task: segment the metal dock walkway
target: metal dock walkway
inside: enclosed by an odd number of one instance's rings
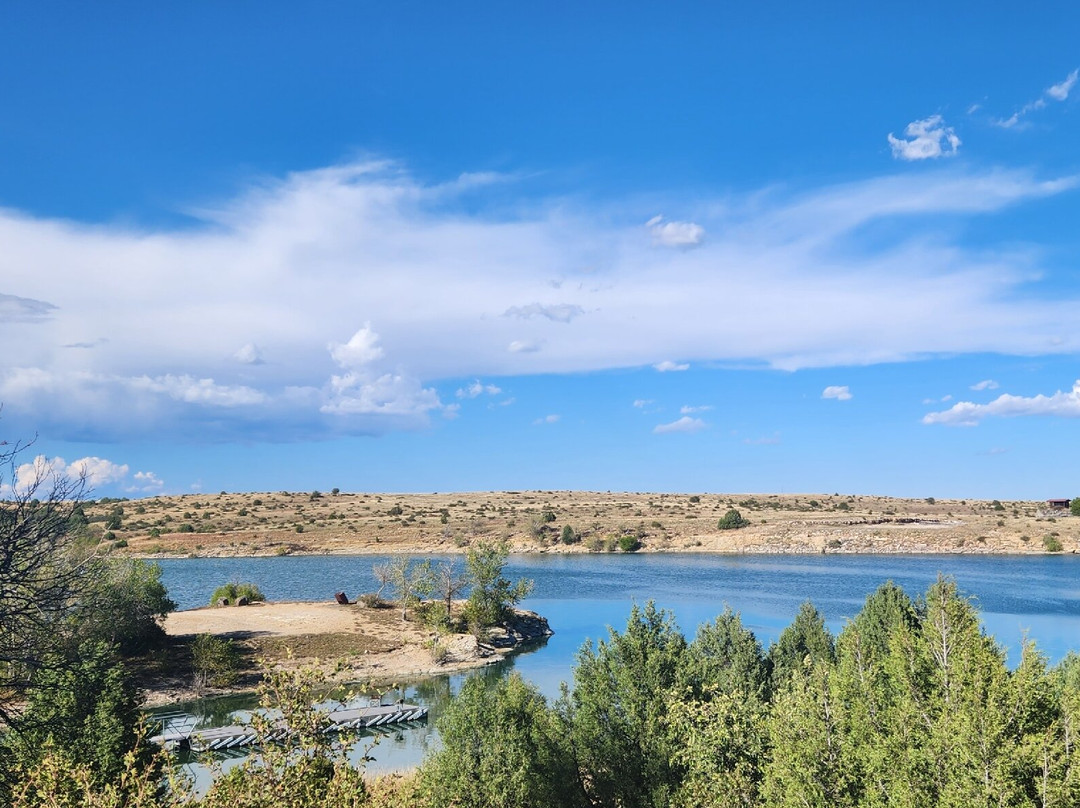
[[[223,750],[255,744],[258,739],[250,726],[236,725],[223,727],[198,729],[179,727],[150,738],[153,742],[169,749],[177,748],[198,751],[210,751]],[[377,705],[331,711],[327,715],[330,721],[327,731],[332,732],[406,724],[420,721],[426,718],[428,711],[426,707],[401,703],[389,705]],[[287,736],[287,727],[282,726],[270,734],[274,740]]]

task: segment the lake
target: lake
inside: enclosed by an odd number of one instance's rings
[[[689,554],[512,555],[505,571],[509,578],[527,577],[536,582],[531,596],[521,605],[545,615],[555,633],[543,646],[514,658],[483,675],[503,675],[512,668],[537,685],[550,699],[557,696],[560,682],[571,680],[574,655],[585,640],[605,637],[609,626],[622,630],[632,605],[653,599],[659,607],[671,610],[689,639],[700,623],[713,619],[727,605],[741,613],[744,624],[767,646],[793,618],[802,602],[812,600],[835,633],[860,609],[867,595],[890,579],[914,596],[922,593],[941,573],[953,577],[962,591],[974,598],[988,632],[995,636],[1015,662],[1023,636],[1030,636],[1053,663],[1080,646],[1080,557],[1074,555],[990,556],[946,555],[922,556],[823,555],[791,556]],[[387,559],[377,556],[289,556],[265,558],[162,559],[162,579],[181,609],[206,605],[214,588],[231,580],[257,583],[269,600],[331,600],[336,591],[345,591],[351,598],[376,588],[371,566]],[[375,747],[376,769],[415,765],[431,741],[431,728],[396,733]],[[432,706],[433,716],[468,673],[413,685],[405,695]]]

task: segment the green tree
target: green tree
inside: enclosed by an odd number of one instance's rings
[[[813,662],[822,661],[831,663],[834,659],[834,640],[824,623],[824,618],[808,600],[803,603],[792,624],[783,630],[777,641],[769,650],[769,656],[772,667],[773,688],[778,689],[784,685],[794,671],[804,669],[807,657]]]
[[[502,575],[509,557],[507,546],[483,542],[469,548],[466,558],[466,575],[469,581],[470,590],[466,605],[466,617],[470,624],[478,629],[503,623],[510,617],[512,607],[530,594],[533,582],[523,578],[514,583]]]
[[[392,557],[387,563],[387,573],[390,584],[396,592],[398,604],[401,609],[403,622],[408,620],[408,609],[418,605],[422,598],[431,593],[434,583],[430,562],[426,560],[417,562],[408,556],[401,555]]]
[[[690,644],[687,674],[696,692],[711,688],[721,693],[737,695],[742,698],[751,697],[762,702],[768,699],[770,679],[770,663],[755,635],[743,626],[740,616],[728,608],[713,621],[700,626],[694,641]]]
[[[25,768],[39,761],[43,749],[49,744],[72,765],[86,764],[96,786],[103,786],[119,778],[124,769],[125,755],[129,752],[136,752],[136,763],[143,768],[154,765],[157,759],[144,740],[140,721],[139,700],[131,678],[109,644],[90,640],[76,650],[75,659],[62,662],[50,659],[35,673],[26,710],[20,717],[8,741],[13,745],[16,757]]]
[[[80,523],[80,500],[85,488],[85,479],[73,479],[55,470],[43,457],[23,466],[16,475],[19,458],[27,445],[0,441],[0,490],[9,487],[9,492],[0,503],[0,725],[9,724],[16,718],[10,706],[25,700],[31,687],[31,678],[49,659],[51,664],[67,664],[71,657],[51,652],[73,643],[73,616],[79,597],[85,594],[92,575],[86,552],[75,541],[71,525]]]
[[[719,530],[729,530],[742,528],[749,525],[750,521],[744,518],[737,509],[731,508],[719,520],[717,526]]]
[[[1080,496],[1071,500],[1070,505],[1070,513],[1074,516],[1080,516]]]
[[[524,682],[517,673],[491,684],[480,676],[469,677],[438,723],[443,748],[424,762],[420,770],[421,788],[432,805],[472,808],[553,808],[584,805],[584,796],[566,735],[557,717],[534,687]]]
[[[680,782],[680,767],[675,758],[674,744],[664,722],[667,692],[677,685],[688,645],[669,612],[658,610],[650,600],[643,610],[634,605],[624,633],[609,630],[609,640],[585,644],[578,653],[574,674],[574,689],[561,700],[560,706],[572,736],[575,752],[591,804],[632,808],[668,805]]]
[[[95,575],[88,592],[80,601],[77,618],[80,636],[115,644],[124,655],[143,651],[155,645],[165,636],[160,622],[176,607],[161,580],[161,569],[158,564],[136,559],[106,558],[95,565]]]
[[[684,776],[673,795],[671,805],[675,808],[697,808],[704,805],[713,808],[751,808],[759,805],[759,792],[762,775],[761,767],[768,758],[765,731],[767,706],[757,699],[745,697],[742,693],[707,690],[703,699],[696,699],[692,693],[676,694],[668,699],[666,721],[668,732],[675,740],[673,762],[684,770]]]

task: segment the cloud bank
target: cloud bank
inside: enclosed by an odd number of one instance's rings
[[[573,200],[534,201],[511,214],[484,206],[485,183],[468,176],[443,184],[422,183],[393,163],[366,162],[292,174],[195,212],[199,225],[177,230],[82,224],[0,210],[0,329],[0,344],[19,347],[0,356],[0,394],[7,428],[67,440],[113,440],[137,435],[203,441],[315,439],[426,428],[434,415],[452,416],[454,392],[466,379],[651,367],[670,372],[709,362],[750,362],[784,370],[900,361],[973,352],[1033,355],[1080,351],[1075,299],[1039,294],[1040,253],[1022,245],[970,248],[955,240],[955,222],[1073,191],[1077,178],[1042,179],[1024,171],[937,170],[915,176],[890,176],[799,192],[776,189],[700,204],[687,221],[648,220],[654,244],[641,236],[642,210],[631,203],[575,207]],[[928,118],[911,137],[948,138],[943,122]],[[892,236],[867,242],[860,234],[881,223]]]
[[[1078,380],[1070,391],[1058,391],[1048,396],[1040,394],[1032,397],[1028,397],[1005,394],[986,404],[979,404],[972,402],[959,402],[947,410],[927,414],[921,421],[925,424],[940,424],[950,426],[976,426],[982,420],[989,417],[1052,416],[1073,418],[1080,417],[1080,380]]]

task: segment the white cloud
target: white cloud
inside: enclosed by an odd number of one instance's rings
[[[643,408],[655,402],[651,399],[637,399],[633,401],[633,406],[636,408]]]
[[[913,121],[904,129],[904,139],[895,137],[892,133],[887,134],[894,158],[909,161],[923,160],[955,155],[962,142],[953,128],[946,125],[941,115],[933,115],[924,119]]]
[[[203,224],[175,230],[74,223],[0,210],[0,274],[6,295],[55,307],[41,310],[4,299],[21,317],[0,319],[0,344],[20,347],[0,355],[0,396],[8,429],[60,439],[98,441],[140,434],[206,440],[287,440],[421,428],[442,405],[432,388],[449,379],[641,368],[661,357],[693,357],[695,362],[748,363],[779,369],[839,367],[973,353],[1036,356],[1080,352],[1080,325],[1069,292],[1041,296],[1043,259],[1036,248],[959,241],[957,222],[996,215],[1026,201],[1064,195],[1077,185],[1076,177],[1038,180],[1030,172],[939,170],[884,177],[797,193],[774,189],[700,203],[710,236],[692,250],[658,250],[641,238],[642,211],[623,201],[600,207],[563,198],[485,212],[484,206],[459,204],[462,182],[425,186],[394,165],[368,163],[297,173],[193,213]],[[891,237],[867,240],[861,235],[878,224]],[[93,345],[93,350],[56,350],[63,345]],[[668,359],[658,370],[689,367]],[[256,369],[250,360],[274,358]],[[26,319],[32,309],[49,316]]]
[[[656,434],[685,433],[695,433],[706,428],[707,424],[703,420],[688,416],[684,416],[673,422],[658,425],[652,430]]]
[[[534,353],[540,350],[540,346],[537,342],[526,340],[513,340],[508,347],[508,351],[512,353]]]
[[[30,462],[21,464],[16,468],[14,476],[14,489],[25,492],[33,489],[40,483],[48,487],[50,480],[57,479],[72,481],[84,480],[89,489],[121,481],[127,476],[130,467],[125,464],[118,464],[106,459],[94,456],[83,457],[68,463],[61,457],[48,458],[43,455],[38,455]]]
[[[941,424],[951,426],[975,426],[986,417],[1012,417],[1042,415],[1073,418],[1080,417],[1080,381],[1077,381],[1071,390],[1066,392],[1058,391],[1049,396],[1040,394],[1032,397],[1028,397],[1003,394],[996,399],[986,404],[977,404],[973,402],[959,402],[947,410],[927,414],[921,421],[925,424]]]
[[[244,345],[233,354],[234,359],[243,364],[252,365],[259,365],[264,364],[262,353],[258,346],[253,343],[248,343]]]
[[[378,345],[379,337],[371,328],[370,323],[366,323],[362,328],[355,332],[346,344],[330,343],[329,348],[332,357],[342,368],[356,368],[368,365],[383,357],[384,353],[383,349]]]
[[[456,393],[457,397],[462,399],[466,398],[473,399],[485,394],[490,395],[499,395],[502,391],[500,387],[490,384],[486,385],[477,380],[471,384],[464,388],[459,388]]]
[[[153,472],[138,471],[133,476],[133,485],[125,488],[128,493],[151,493],[160,492],[164,487],[164,482]]]
[[[827,386],[823,391],[821,395],[821,399],[832,399],[840,401],[845,401],[853,398],[848,386]]]
[[[535,425],[545,425],[557,423],[560,419],[560,415],[556,414],[550,414],[548,415],[537,419],[532,423]]]
[[[696,223],[675,221],[665,221],[662,216],[658,215],[650,219],[645,225],[651,234],[654,245],[669,247],[693,247],[701,244],[705,234],[704,228]]]
[[[680,413],[684,415],[706,412],[713,409],[713,405],[701,405],[695,406],[685,405],[680,408]]]
[[[970,389],[976,391],[993,390],[998,389],[999,385],[995,380],[987,379],[970,386]]]
[[[1046,89],[1046,94],[1056,101],[1063,101],[1067,99],[1072,89],[1076,84],[1080,75],[1080,69],[1074,69],[1063,81]]]
[[[653,365],[654,369],[659,372],[679,372],[688,370],[690,366],[686,363],[679,363],[669,360],[665,360]]]
[[[1028,125],[1022,120],[1032,112],[1044,109],[1047,105],[1047,98],[1053,101],[1059,102],[1067,100],[1070,92],[1080,76],[1080,70],[1073,70],[1063,81],[1047,88],[1042,96],[1024,105],[1009,117],[992,121],[993,124],[1002,128],[1010,129],[1014,128],[1021,129]]]

